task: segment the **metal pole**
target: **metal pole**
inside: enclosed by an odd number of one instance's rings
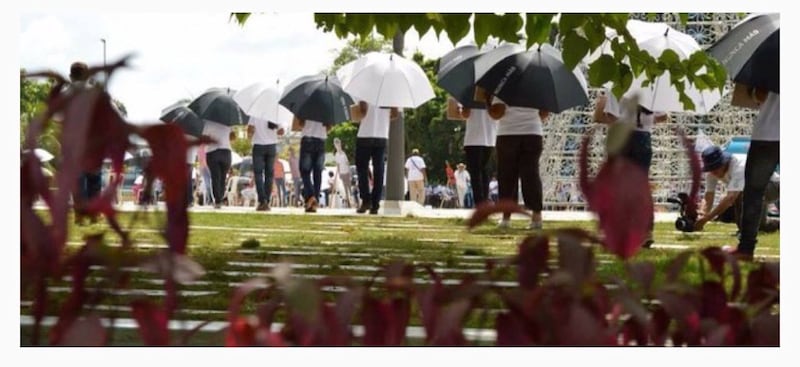
[[[104,69],[107,65],[106,58],[106,38],[102,38],[100,39],[103,45],[103,65]],[[108,75],[108,73],[104,71],[104,75],[103,82],[104,88],[107,83]]]

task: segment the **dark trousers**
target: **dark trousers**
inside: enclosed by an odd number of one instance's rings
[[[319,138],[307,137],[302,137],[300,147],[300,158],[299,166],[303,184],[303,195],[305,200],[312,197],[319,201],[322,176],[322,172],[324,168],[325,153],[324,149],[325,141]],[[313,183],[312,180],[312,173],[313,175]]]
[[[488,199],[490,175],[488,171],[488,165],[493,147],[481,146],[464,146],[467,169],[470,175],[470,181],[472,188],[472,193],[475,207]]]
[[[206,153],[206,160],[211,174],[212,192],[215,204],[222,204],[225,190],[227,174],[231,166],[231,151],[228,149],[219,149]]]
[[[539,169],[539,162],[543,148],[543,137],[539,135],[504,135],[497,136],[496,147],[498,166],[498,180],[499,198],[518,201],[518,181],[521,181],[523,200],[526,207],[535,212],[541,212],[543,207],[543,192]]]
[[[370,203],[372,208],[378,208],[382,195],[384,175],[384,159],[387,143],[387,139],[377,138],[357,138],[355,158],[358,177],[358,185],[360,197],[363,203]],[[373,187],[371,193],[369,189],[369,165],[371,159],[373,167]]]
[[[102,176],[100,171],[95,172],[83,172],[79,178],[79,186],[81,198],[84,202],[88,202],[89,200],[99,195],[102,189]]]
[[[652,159],[652,146],[651,133],[640,131],[633,131],[625,147],[622,152],[623,156],[629,159],[639,166],[643,168],[649,177],[649,172]],[[650,213],[649,230],[652,231],[654,227],[654,213]]]
[[[194,201],[193,199],[194,191],[194,181],[192,175],[193,168],[193,164],[187,164],[187,173],[188,181],[187,185],[186,202],[186,206],[192,206]]]
[[[738,252],[753,254],[757,242],[756,238],[760,223],[764,215],[764,195],[771,176],[779,163],[779,142],[765,141],[751,141],[748,152],[745,170],[745,185],[743,193],[743,204],[741,222],[741,235],[738,247]]]
[[[254,179],[257,195],[259,205],[260,204],[269,202],[271,197],[274,171],[274,163],[276,156],[276,144],[264,145],[254,144],[252,148],[252,156]]]

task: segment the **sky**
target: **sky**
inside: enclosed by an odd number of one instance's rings
[[[256,82],[273,83],[279,80],[287,86],[294,78],[327,70],[346,41],[316,28],[312,12],[274,12],[253,14],[243,27],[230,20],[226,12],[167,13],[92,11],[45,11],[21,13],[19,39],[20,67],[30,70],[53,69],[67,75],[72,61],[82,60],[91,65],[102,65],[104,46],[108,63],[133,53],[132,68],[115,73],[109,84],[109,92],[125,105],[131,122],[142,123],[157,120],[162,109],[181,99],[196,97],[210,87],[220,87],[238,90]],[[406,35],[404,55],[409,56],[418,50],[430,58],[438,58],[454,47],[444,34],[440,41],[432,31],[421,38],[413,29]],[[154,26],[141,27],[142,23]]]
[[[5,47],[0,74],[4,81],[2,119],[17,129],[18,67],[33,70],[48,68],[67,74],[70,62],[80,60],[99,65],[103,59],[102,38],[106,39],[106,59],[112,61],[129,53],[136,53],[132,69],[120,71],[109,84],[110,93],[126,105],[131,122],[151,122],[157,119],[161,109],[182,98],[190,98],[211,87],[241,88],[256,82],[287,81],[328,68],[344,41],[315,28],[311,12],[364,11],[458,11],[594,11],[694,11],[743,12],[781,11],[784,31],[797,32],[789,2],[776,0],[708,2],[681,0],[647,2],[646,9],[641,0],[621,0],[610,2],[583,0],[559,1],[510,0],[439,2],[428,0],[378,1],[355,0],[283,1],[251,0],[140,0],[136,1],[56,0],[28,0],[1,3],[0,39]],[[232,361],[294,361],[324,365],[343,360],[349,365],[483,366],[526,359],[529,363],[560,364],[606,360],[618,365],[673,366],[683,361],[695,364],[704,357],[728,365],[773,364],[788,357],[788,346],[796,345],[796,331],[784,326],[781,350],[753,348],[691,348],[687,349],[637,348],[424,348],[360,348],[355,350],[346,348],[261,350],[253,349],[192,348],[190,354],[176,348],[105,348],[91,351],[75,348],[48,349],[46,353],[25,353],[19,346],[18,321],[19,307],[11,298],[3,310],[3,345],[28,361],[62,365],[65,360],[80,360],[82,365],[106,366],[110,357],[116,366],[182,364],[223,366]],[[18,233],[19,219],[13,209],[20,189],[12,159],[3,159],[3,171],[15,176],[0,182],[0,188],[11,196],[3,226],[7,233]],[[406,37],[406,55],[418,48],[430,58],[437,58],[454,47],[445,37],[439,42],[430,34],[420,39],[413,31]],[[795,324],[796,286],[792,281],[782,283],[782,326]],[[19,286],[19,264],[15,253],[4,257],[4,285],[11,289]],[[790,264],[797,251],[791,245],[800,234],[789,225],[782,230],[784,264]],[[279,11],[254,15],[243,28],[227,21],[231,11],[261,11],[268,6]],[[12,132],[0,146],[2,157],[13,157],[19,150],[17,130]],[[783,161],[782,180],[796,181],[792,159]],[[784,190],[781,200],[789,209],[799,204],[793,190]],[[781,127],[783,136],[791,136],[796,125],[792,119]],[[797,85],[796,75],[786,68],[785,84]],[[782,54],[787,66],[797,50],[789,47]],[[793,266],[783,266],[784,278],[793,279]],[[796,89],[784,88],[790,101],[796,100]],[[9,240],[10,252],[18,251],[15,240]],[[782,111],[791,118],[791,103]],[[784,157],[793,147],[784,143]],[[787,210],[786,219],[793,217],[792,210]]]

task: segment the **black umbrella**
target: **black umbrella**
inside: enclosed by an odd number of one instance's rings
[[[450,94],[462,105],[469,108],[486,108],[485,104],[474,101],[475,87],[475,71],[474,62],[480,55],[477,47],[473,45],[466,45],[457,48],[444,55],[439,61],[437,76],[437,84]]]
[[[764,87],[774,92],[779,92],[779,36],[780,18],[778,13],[751,15],[738,24],[710,47],[706,51],[721,63],[731,76],[733,80],[747,85]]]
[[[197,137],[201,136],[205,125],[205,121],[199,117],[191,110],[187,107],[183,106],[178,106],[168,110],[159,118],[166,123],[174,123],[181,127],[187,135]]]
[[[343,90],[339,81],[335,76],[327,76],[323,74],[309,76],[305,76],[297,79],[287,86],[278,104],[285,107],[300,119],[317,121],[327,125],[337,124],[341,122],[350,120],[349,107],[355,101]]]
[[[517,52],[503,58],[488,68],[482,76],[478,77],[476,84],[501,99],[509,106],[526,107],[541,109],[556,113],[561,112],[569,108],[588,104],[588,95],[585,80],[580,71],[574,71],[567,68],[563,62],[560,54],[555,48],[548,44],[544,44],[528,51]],[[478,70],[478,65],[476,61],[476,74]]]
[[[247,122],[245,113],[241,109],[232,97],[232,93],[224,89],[211,89],[192,101],[188,106],[189,109],[196,113],[199,118],[215,122],[229,126],[243,124]]]

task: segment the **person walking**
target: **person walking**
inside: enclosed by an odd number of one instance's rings
[[[288,152],[289,150],[289,155],[288,160],[290,169],[290,173],[292,177],[292,187],[293,197],[291,202],[291,206],[297,205],[300,200],[302,191],[302,184],[299,166],[299,160],[295,152],[294,147],[290,146]]]
[[[368,211],[373,215],[378,214],[383,191],[384,174],[385,166],[384,160],[388,139],[390,121],[396,119],[399,115],[397,108],[381,107],[370,105],[364,101],[360,101],[356,107],[363,118],[359,123],[356,144],[356,163],[358,178],[359,193],[361,200],[361,204],[356,213],[364,213]],[[373,166],[372,175],[373,186],[370,190],[370,162]]]
[[[780,151],[780,98],[779,94],[760,89],[751,88],[750,95],[759,107],[759,112],[752,130],[745,169],[745,183],[744,187],[741,223],[741,234],[737,248],[733,252],[736,257],[743,260],[752,260],[757,242],[757,235],[765,207],[763,206],[765,194],[771,178],[779,163]]]
[[[351,198],[352,184],[352,180],[349,161],[342,145],[341,141],[338,137],[334,139],[334,147],[336,151],[334,155],[334,160],[336,164],[338,179],[342,182],[344,190],[343,197],[344,205],[349,208],[352,206]]]
[[[633,131],[621,153],[644,170],[649,175],[652,158],[652,140],[651,136],[655,123],[668,121],[668,115],[663,112],[649,110],[637,104],[634,116],[626,116],[626,112],[621,109],[619,102],[611,92],[607,91],[599,97],[594,116],[596,121],[604,124],[623,123],[632,124]],[[654,213],[650,213],[649,223],[649,233],[641,247],[648,248],[653,244]]]
[[[475,206],[479,205],[485,201],[489,200],[489,185],[490,179],[489,164],[494,148],[497,135],[497,120],[492,119],[489,115],[487,110],[483,109],[472,109],[461,106],[459,109],[460,115],[466,122],[466,128],[463,147],[466,158],[466,167],[471,178],[471,185]]]
[[[424,206],[425,202],[425,187],[427,180],[426,166],[424,160],[420,155],[418,149],[414,148],[405,163],[406,174],[408,185],[410,200],[418,203]]]
[[[276,148],[279,135],[283,135],[283,129],[280,129],[275,123],[262,119],[251,117],[248,122],[247,133],[252,143],[251,153],[252,157],[252,166],[253,178],[258,202],[255,211],[270,211],[270,198],[272,190],[274,171],[273,169],[276,158]]]
[[[455,173],[456,185],[456,190],[458,202],[460,208],[465,208],[465,198],[469,189],[470,184],[471,180],[471,176],[469,172],[465,169],[466,167],[464,163],[460,163],[457,165],[457,169]]]
[[[75,222],[82,225],[88,202],[99,195],[102,189],[102,168],[95,171],[84,171],[79,175],[77,190],[77,195],[74,195],[75,201]],[[70,65],[69,84],[66,86],[65,93],[74,93],[94,87],[89,78],[89,69],[87,64],[80,61],[76,61]],[[96,217],[92,216],[89,220],[93,223],[97,221]]]
[[[302,136],[300,146],[300,172],[303,183],[303,196],[305,204],[305,212],[310,213],[315,213],[319,205],[320,196],[322,181],[322,172],[324,168],[325,156],[325,142],[330,125],[326,125],[317,121],[294,118],[295,129],[301,129]]]
[[[231,167],[231,139],[235,137],[231,127],[212,121],[206,119],[203,134],[204,135],[214,140],[216,143],[210,143],[206,145],[206,162],[209,168],[211,179],[211,185],[215,209],[219,209],[222,205],[226,187],[226,176]]]
[[[288,199],[288,194],[286,189],[285,170],[284,166],[280,159],[276,158],[273,165],[274,179],[274,184],[276,188],[276,196],[278,199],[278,205],[281,207],[285,206]]]

